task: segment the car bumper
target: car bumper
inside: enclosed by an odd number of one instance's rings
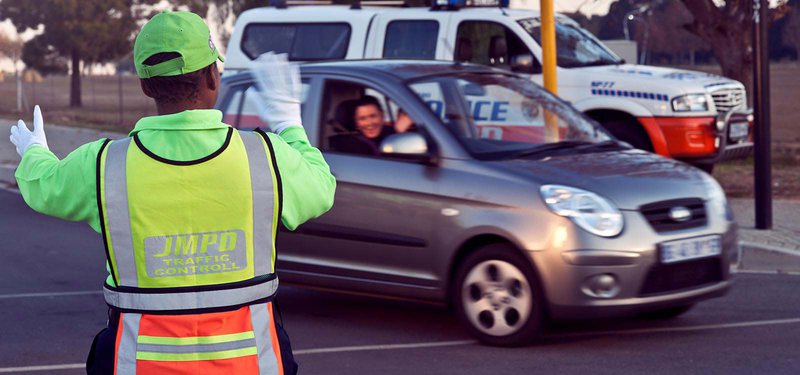
[[[578,306],[550,304],[548,310],[551,318],[561,320],[577,320],[591,318],[608,318],[634,315],[639,313],[672,307],[687,305],[712,298],[721,297],[727,294],[732,284],[731,279],[695,289],[663,296],[658,296],[609,301],[597,301],[590,305]]]
[[[581,248],[594,250],[538,251],[529,252],[540,276],[546,298],[550,317],[556,319],[580,319],[632,315],[640,312],[690,304],[707,299],[724,295],[731,286],[730,266],[738,254],[738,238],[736,224],[731,222],[719,223],[702,228],[666,235],[649,236],[639,228],[630,232],[640,235],[615,239],[619,244],[625,243],[628,250],[598,249],[601,244],[588,242],[580,244]],[[660,264],[658,253],[658,243],[708,235],[720,235],[721,255],[667,264]],[[599,275],[611,275],[617,281],[618,293],[610,298],[592,296],[586,291],[591,279]],[[637,237],[648,238],[653,242],[641,243]]]

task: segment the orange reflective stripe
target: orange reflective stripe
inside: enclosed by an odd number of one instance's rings
[[[271,334],[272,342],[272,348],[275,354],[277,360],[278,368],[278,374],[284,374],[281,355],[280,350],[279,342],[276,330],[275,323],[275,317],[273,313],[273,305],[270,301],[267,305],[270,317],[269,322]]]

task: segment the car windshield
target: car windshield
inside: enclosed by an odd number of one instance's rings
[[[465,73],[424,78],[412,82],[409,86],[429,107],[461,142],[474,157],[484,160],[517,158],[522,157],[542,157],[563,151],[573,152],[577,149],[589,152],[623,147],[610,136],[598,125],[564,102],[528,80],[518,76],[495,73]]]
[[[555,22],[556,37],[557,65],[566,68],[570,68],[592,66],[621,64],[623,61],[611,52],[599,41],[591,34],[579,27],[562,23]],[[518,22],[541,46],[541,31],[540,22],[537,18],[520,19]]]

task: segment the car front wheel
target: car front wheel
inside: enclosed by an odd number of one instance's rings
[[[456,274],[453,297],[457,315],[469,332],[484,344],[496,346],[517,346],[529,342],[540,334],[544,323],[544,299],[531,262],[516,252],[514,248],[506,244],[492,244],[478,250],[467,257],[461,264]]]

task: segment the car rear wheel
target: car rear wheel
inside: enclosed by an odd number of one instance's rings
[[[690,305],[685,305],[667,308],[651,311],[641,313],[640,316],[647,319],[662,320],[666,320],[675,318],[689,311],[695,304],[688,304]]]
[[[496,346],[515,346],[524,344],[529,342],[540,334],[544,323],[544,301],[538,281],[530,261],[519,255],[513,247],[507,244],[493,244],[482,248],[468,256],[461,264],[456,274],[453,297],[457,315],[469,332],[484,344]]]

